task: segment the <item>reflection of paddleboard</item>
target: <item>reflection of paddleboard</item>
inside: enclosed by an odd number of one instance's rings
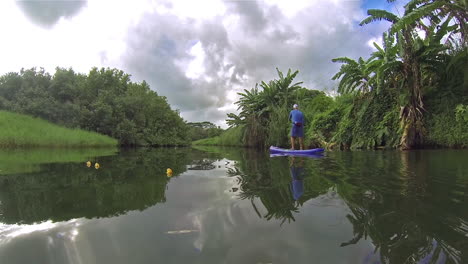
[[[323,153],[304,154],[289,153],[278,153],[274,154],[270,154],[270,157],[282,157],[291,156],[298,157],[315,158],[322,158],[324,157]]]
[[[195,232],[198,232],[198,230],[176,230],[174,231],[167,231],[167,234],[183,234]]]
[[[270,152],[271,154],[294,155],[300,155],[304,156],[313,155],[320,155],[324,150],[323,148],[319,148],[304,150],[295,150],[279,148],[274,146],[271,146],[270,148]]]

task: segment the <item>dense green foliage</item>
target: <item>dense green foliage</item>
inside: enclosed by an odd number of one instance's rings
[[[290,127],[288,120],[288,115],[293,103],[298,103],[306,118],[306,143],[308,147],[324,146],[330,148],[398,148],[405,149],[426,146],[468,147],[468,123],[466,118],[468,101],[468,56],[466,28],[466,1],[418,1],[414,0],[407,3],[403,16],[399,17],[384,10],[368,10],[369,17],[362,21],[361,26],[379,20],[386,20],[392,23],[388,31],[383,34],[383,47],[374,42],[375,50],[368,59],[360,58],[356,61],[347,57],[339,57],[332,61],[342,63],[340,71],[331,78],[338,81],[338,96],[332,97],[320,92],[306,89],[298,86],[302,83],[291,84],[298,71],[293,73],[289,70],[286,77],[278,70],[279,79],[261,83],[260,88],[256,87],[239,94],[241,98],[238,102],[240,115],[228,114],[228,124],[233,127],[242,126],[244,131],[236,140],[245,146],[266,147],[272,145],[289,147],[288,131]],[[218,140],[205,140],[199,144],[224,144]],[[417,34],[421,30],[425,34]]]
[[[343,148],[372,148],[382,146],[395,146],[398,142],[398,110],[394,105],[397,96],[386,93],[373,93],[358,96],[350,94],[336,97],[331,97],[320,91],[307,89],[302,87],[296,87],[280,94],[277,87],[281,84],[281,79],[271,81],[268,94],[278,94],[272,97],[281,98],[282,94],[287,94],[290,99],[286,101],[298,103],[305,116],[306,145],[310,147],[326,146],[330,148],[336,146]],[[239,102],[242,108],[252,112],[242,111],[240,115],[230,114],[228,122],[232,127],[218,137],[198,141],[193,143],[201,145],[229,145],[234,146],[239,145],[255,147],[267,147],[271,145],[289,147],[289,134],[290,124],[288,118],[291,105],[279,105],[275,102],[281,99],[268,101],[263,98],[267,96],[265,90],[254,89],[245,92]],[[247,101],[248,106],[242,105]],[[291,72],[287,75],[292,77]],[[248,102],[245,97],[249,97]]]
[[[425,117],[425,121],[427,126],[427,135],[426,140],[428,145],[456,147],[468,147],[468,102],[467,89],[449,89],[449,90],[436,91],[435,95],[429,97],[426,104],[427,114]]]
[[[207,138],[202,139],[192,142],[192,145],[208,145],[229,146],[243,146],[242,142],[242,138],[245,132],[245,126],[237,126],[228,129],[218,136]]]
[[[340,90],[344,93],[352,93],[356,88],[358,92],[367,93],[371,92],[375,93],[384,92],[393,93],[394,89],[398,97],[397,104],[399,111],[401,137],[398,146],[403,149],[426,145],[428,128],[425,116],[427,101],[431,92],[440,96],[444,92],[461,89],[466,91],[467,87],[464,75],[467,67],[467,46],[466,23],[468,19],[466,1],[450,0],[435,1],[431,0],[411,0],[405,6],[405,11],[401,18],[385,10],[368,10],[368,17],[360,23],[364,25],[376,21],[385,20],[391,23],[389,30],[383,34],[383,48],[374,42],[377,51],[367,60],[359,59],[359,63],[341,58],[334,60],[345,63],[338,74],[334,78],[342,77],[340,84]],[[447,144],[447,142],[432,142],[436,144]],[[464,102],[462,97],[459,102]],[[467,141],[461,144],[466,145]]]
[[[4,111],[0,111],[0,140],[0,148],[27,147],[104,147],[115,146],[119,143],[114,139],[107,136],[92,132],[76,129],[65,128],[40,119],[20,114],[17,114]]]
[[[146,82],[136,83],[130,81],[130,76],[122,71],[114,69],[101,69],[93,68],[87,75],[75,73],[72,69],[57,68],[54,75],[33,68],[10,73],[0,76],[0,109],[39,117],[57,124],[72,128],[78,128],[97,132],[118,139],[119,143],[125,145],[183,145],[189,142],[187,126],[177,112],[172,110],[164,97],[151,90]]]
[[[196,141],[201,139],[215,137],[220,135],[223,131],[224,130],[210,122],[204,121],[206,122],[188,122],[187,125],[188,125],[190,130],[189,131],[190,140],[192,141]]]

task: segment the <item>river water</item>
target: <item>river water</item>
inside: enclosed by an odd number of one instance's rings
[[[270,157],[267,152],[235,148],[199,148],[116,150],[14,150],[0,152],[0,263],[78,263],[82,264],[105,263],[296,263],[397,263],[468,263],[468,150],[377,151],[327,152],[322,156],[308,157]],[[85,165],[88,160],[92,162],[91,167]],[[174,172],[167,175],[168,167]]]

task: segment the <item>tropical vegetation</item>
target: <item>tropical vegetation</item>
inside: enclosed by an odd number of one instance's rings
[[[203,122],[188,122],[187,124],[189,128],[189,137],[191,141],[195,141],[206,138],[210,138],[215,137],[220,135],[224,130],[212,123],[212,122],[205,121]]]
[[[375,50],[368,59],[360,58],[356,60],[346,57],[336,57],[333,62],[342,64],[340,70],[331,78],[338,81],[338,96],[330,96],[322,92],[307,89],[301,86],[302,82],[292,83],[298,72],[289,70],[285,76],[277,69],[279,78],[256,86],[239,94],[240,98],[237,102],[239,114],[229,113],[227,121],[230,127],[242,130],[237,139],[238,144],[246,146],[267,147],[271,145],[288,146],[288,114],[294,101],[299,104],[306,117],[306,142],[309,147],[321,145],[331,148],[394,148],[407,149],[427,146],[468,147],[468,124],[467,120],[468,96],[468,77],[467,22],[468,18],[466,1],[449,1],[413,0],[406,3],[404,14],[400,17],[388,11],[372,9],[367,11],[369,16],[359,24],[363,26],[376,21],[385,20],[391,23],[390,27],[382,36],[382,45],[374,43]],[[197,143],[220,144],[221,135],[217,140],[207,140]]]

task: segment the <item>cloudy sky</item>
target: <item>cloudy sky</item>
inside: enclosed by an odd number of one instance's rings
[[[346,56],[356,59],[360,56],[368,57],[372,49],[372,41],[378,41],[388,24],[383,22],[361,27],[357,24],[366,16],[366,10],[370,8],[383,8],[398,14],[405,1],[389,4],[384,0],[270,0],[266,1],[244,0],[31,0],[22,1],[0,0],[0,74],[32,67],[43,67],[53,74],[55,67],[71,67],[76,71],[87,73],[93,66],[119,68],[132,75],[134,81],[146,80],[158,94],[166,96],[173,109],[179,109],[183,118],[188,121],[211,121],[224,127],[226,113],[235,112],[236,108],[233,102],[237,100],[237,92],[254,87],[256,83],[276,78],[276,66],[285,73],[290,68],[300,72],[296,80],[303,81],[306,88],[332,91],[337,84],[330,80],[340,66],[331,62],[332,58]]]

